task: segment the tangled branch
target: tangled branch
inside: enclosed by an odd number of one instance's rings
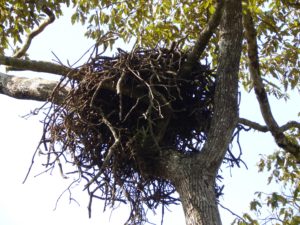
[[[194,67],[192,80],[180,78],[178,73],[183,64],[187,61],[187,54],[177,49],[136,49],[130,53],[120,50],[116,56],[110,57],[95,55],[84,65],[76,70],[81,79],[66,78],[61,83],[62,88],[68,86],[69,90],[61,104],[52,104],[51,111],[47,114],[44,124],[43,148],[42,153],[47,157],[46,166],[51,167],[59,160],[76,168],[74,172],[87,182],[85,188],[90,196],[89,212],[94,198],[105,200],[105,207],[113,207],[116,202],[130,202],[131,213],[127,223],[134,224],[140,224],[146,220],[144,207],[154,210],[161,204],[165,207],[171,204],[176,204],[179,199],[172,197],[175,190],[174,186],[167,180],[163,178],[162,171],[157,168],[156,163],[161,151],[165,149],[173,149],[184,154],[201,151],[210,123],[213,111],[213,99],[215,80],[215,76],[208,66],[197,63]],[[60,91],[59,86],[54,92]]]

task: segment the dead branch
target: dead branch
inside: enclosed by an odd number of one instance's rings
[[[300,146],[288,139],[280,128],[275,119],[272,113],[267,94],[261,77],[260,70],[260,66],[258,52],[258,46],[257,42],[256,31],[253,20],[252,15],[247,5],[245,8],[245,14],[243,14],[243,23],[245,30],[245,36],[247,41],[248,47],[248,51],[249,67],[251,78],[252,79],[255,93],[260,106],[260,109],[264,120],[269,130],[274,138],[278,146],[282,148],[293,155],[294,155],[298,162],[300,162]]]
[[[195,80],[184,79],[177,76],[179,69],[187,59],[187,53],[177,49],[135,49],[129,53],[121,51],[114,58],[98,55],[91,57],[89,61],[76,71],[81,75],[81,79],[66,78],[70,90],[59,105],[54,104],[44,120],[44,134],[46,165],[53,166],[58,156],[63,157],[65,162],[76,166],[82,178],[88,183],[84,187],[90,195],[89,212],[93,198],[105,199],[105,207],[109,206],[113,207],[116,202],[129,202],[132,210],[130,217],[130,223],[135,224],[137,220],[141,221],[145,218],[144,204],[153,211],[160,203],[165,207],[178,201],[172,195],[176,188],[162,175],[163,171],[159,170],[156,164],[163,163],[158,161],[162,155],[172,151],[176,154],[188,154],[192,152],[200,152],[206,137],[212,115],[215,78],[213,71],[206,65],[201,65],[198,61],[193,70]],[[61,148],[49,150],[49,142]],[[59,86],[54,93],[60,90]]]
[[[103,161],[102,165],[98,172],[86,185],[84,189],[84,190],[87,188],[99,178],[103,172],[103,171],[107,165],[108,166],[112,156],[113,156],[115,150],[118,146],[120,143],[120,138],[117,133],[117,131],[113,127],[110,122],[106,119],[104,115],[103,114],[103,118],[102,118],[104,125],[105,123],[111,132],[114,138],[115,139],[113,144],[111,146],[108,151],[108,153]]]

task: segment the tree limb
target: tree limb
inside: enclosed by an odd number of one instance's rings
[[[241,1],[237,0],[226,0],[220,26],[220,34],[219,47],[220,51],[219,55],[218,66],[216,74],[218,74],[216,83],[216,87],[214,99],[214,113],[206,142],[201,153],[204,153],[198,157],[206,157],[206,164],[207,168],[213,167],[217,171],[223,159],[235,128],[238,120],[238,76],[241,52],[242,50],[242,10]]]
[[[238,123],[242,124],[251,128],[258,131],[263,132],[264,132],[264,133],[269,131],[268,127],[260,124],[256,122],[254,122],[244,118],[239,118],[239,119]]]
[[[3,65],[10,66],[24,70],[28,70],[36,72],[40,72],[49,73],[57,75],[62,75],[76,80],[80,79],[80,74],[78,74],[76,69],[74,69],[61,65],[49,62],[43,61],[28,60],[11,57],[0,55],[0,65]]]
[[[249,127],[255,130],[262,132],[268,132],[270,131],[268,127],[264,125],[262,125],[256,122],[254,122],[244,118],[240,118],[239,121],[239,123]],[[293,128],[297,128],[300,129],[300,123],[296,121],[290,121],[285,124],[279,127],[279,130],[282,132],[284,132]]]
[[[245,6],[245,14],[243,14],[243,22],[245,30],[245,36],[247,41],[248,49],[249,69],[254,88],[255,93],[260,106],[260,109],[264,120],[268,128],[275,140],[278,146],[282,148],[293,155],[294,155],[298,162],[300,162],[300,146],[292,142],[288,139],[280,128],[272,114],[270,105],[266,91],[261,77],[260,70],[258,51],[258,46],[256,38],[256,31],[251,13],[249,9]]]
[[[220,22],[224,5],[224,0],[218,0],[216,4],[216,8],[215,12],[209,20],[205,28],[201,31],[197,40],[194,46],[188,56],[187,61],[181,70],[178,76],[185,77],[189,76],[190,72],[192,71],[193,67],[200,57],[204,51],[209,42],[210,38],[211,38],[215,30],[218,26]]]
[[[52,97],[53,91],[58,84],[58,81],[51,81],[40,78],[32,78],[18,77],[5,74],[0,72],[0,94],[4,94],[11,97],[19,99],[33,100],[40,101],[48,101],[50,97]],[[53,103],[57,104],[63,100],[69,90],[65,88],[57,92],[55,98],[50,98],[53,102]]]
[[[300,123],[296,121],[290,121],[288,122],[284,125],[280,127],[280,130],[283,132],[292,128],[298,128],[300,131]]]
[[[18,58],[20,58],[25,55],[28,49],[29,48],[33,38],[39,34],[50,24],[54,22],[55,18],[54,14],[53,13],[50,9],[45,6],[43,6],[42,9],[43,12],[47,14],[48,18],[38,27],[30,33],[29,34],[26,39],[25,43],[22,48],[19,49],[13,56],[13,57]],[[9,70],[13,70],[13,68],[9,68]]]

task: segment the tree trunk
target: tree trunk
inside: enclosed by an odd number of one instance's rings
[[[185,215],[186,221],[186,225],[220,225],[222,224],[217,206],[214,188],[215,180],[214,176],[202,172],[190,170],[189,171],[185,171],[184,176],[178,179],[178,182],[175,183],[176,188],[180,196]]]
[[[214,113],[209,131],[207,140],[203,148],[197,153],[190,155],[182,155],[174,152],[164,155],[161,161],[168,162],[159,164],[165,166],[165,178],[170,179],[173,183],[180,196],[185,215],[187,225],[222,225],[217,205],[214,187],[217,173],[226,153],[238,120],[238,76],[240,59],[242,48],[242,9],[241,0],[225,0],[220,27],[219,54],[215,95],[214,100]]]

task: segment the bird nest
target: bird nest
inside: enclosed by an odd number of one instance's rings
[[[52,104],[52,109],[46,117],[44,132],[45,152],[48,156],[48,166],[60,160],[76,166],[76,170],[87,182],[86,188],[92,198],[105,199],[105,206],[113,206],[117,202],[130,202],[131,212],[128,223],[133,224],[142,223],[145,218],[144,205],[153,210],[160,204],[165,205],[177,203],[178,199],[174,198],[175,189],[169,181],[154,175],[157,154],[167,148],[187,154],[201,151],[202,146],[206,139],[213,111],[213,99],[215,83],[215,76],[209,66],[196,63],[188,76],[180,74],[182,67],[187,60],[187,54],[177,49],[161,49],[157,48],[152,50],[136,49],[129,53],[120,50],[113,58],[100,55],[93,57],[83,66],[78,70],[79,78],[62,82],[55,92],[59,91],[64,85],[68,85],[72,88],[61,104]]]

